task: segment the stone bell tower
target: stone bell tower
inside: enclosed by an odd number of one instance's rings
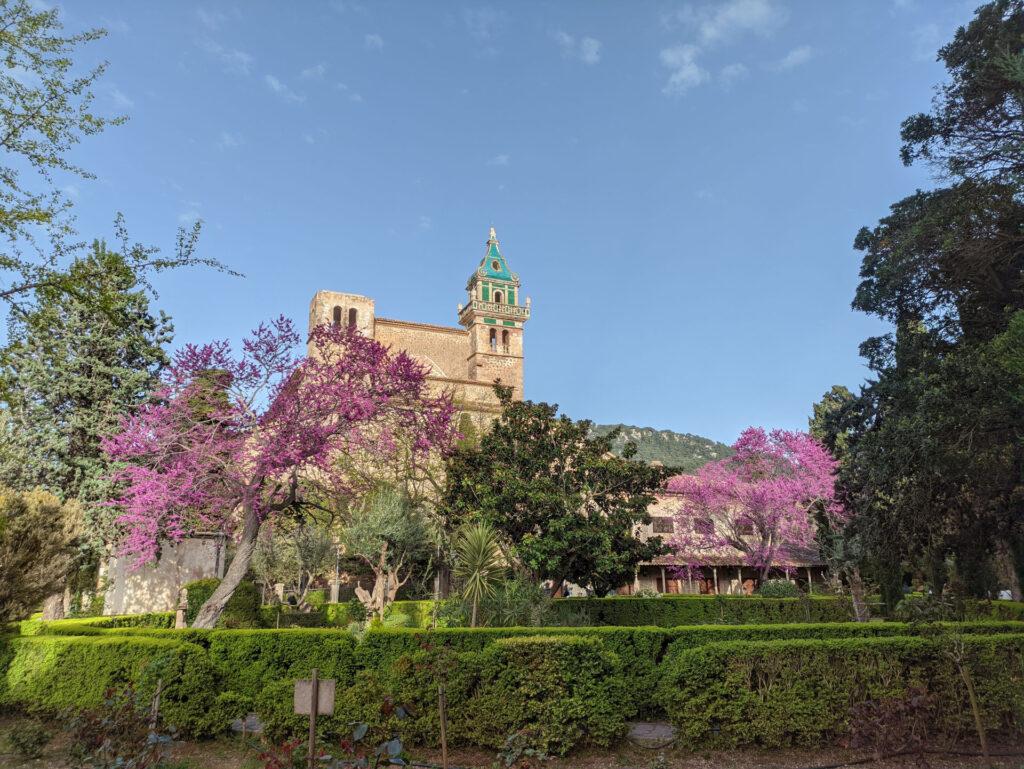
[[[486,252],[478,267],[467,281],[468,302],[466,306],[459,305],[459,322],[469,332],[469,345],[467,378],[491,384],[497,381],[513,388],[513,397],[520,400],[523,396],[523,326],[530,316],[530,299],[520,304],[521,293],[519,276],[509,270],[506,260],[501,253],[495,231],[492,226],[486,245]]]

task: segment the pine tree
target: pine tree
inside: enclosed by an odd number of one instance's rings
[[[69,268],[69,291],[48,287],[38,288],[32,308],[11,316],[8,344],[0,353],[0,482],[23,491],[40,486],[65,501],[77,499],[85,508],[84,541],[92,552],[101,552],[104,544],[112,541],[113,513],[97,503],[108,500],[110,463],[101,450],[100,438],[116,431],[122,417],[134,410],[154,389],[161,369],[169,362],[163,346],[170,341],[173,328],[166,314],[152,315],[147,291],[124,256],[108,250],[99,240]]]

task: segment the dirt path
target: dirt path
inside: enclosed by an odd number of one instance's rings
[[[820,750],[795,749],[777,750],[743,750],[696,753],[668,748],[664,750],[644,749],[625,743],[615,749],[602,751],[583,751],[565,759],[550,760],[540,765],[546,769],[808,769],[841,763],[863,758],[865,753],[832,748]],[[263,769],[257,757],[261,747],[256,739],[233,736],[195,743],[176,743],[172,749],[166,769]],[[0,718],[0,766],[4,769],[72,769],[66,755],[67,737],[59,731],[60,724],[54,724],[55,736],[40,759],[21,761],[12,754],[6,736],[23,721],[13,718]],[[476,750],[457,750],[452,752],[450,761],[451,769],[465,769],[497,766],[495,752]],[[928,769],[984,769],[987,765],[981,757],[927,755]],[[912,756],[859,765],[871,769],[893,769],[919,766]],[[1024,769],[1024,755],[994,758],[992,766],[1001,769]],[[414,764],[439,765],[439,750],[415,750],[412,754]],[[1024,753],[1024,747],[1002,746],[1001,750],[1016,750]]]

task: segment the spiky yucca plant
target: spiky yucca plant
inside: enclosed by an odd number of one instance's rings
[[[462,583],[464,597],[471,602],[471,627],[476,627],[480,599],[493,596],[506,571],[506,564],[500,548],[497,532],[487,524],[479,523],[466,525],[458,532],[454,544],[456,559],[454,574]]]

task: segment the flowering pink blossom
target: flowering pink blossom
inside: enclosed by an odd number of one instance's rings
[[[747,564],[760,570],[764,579],[771,567],[791,565],[815,547],[816,528],[811,514],[816,505],[832,517],[840,519],[845,516],[835,497],[835,461],[823,446],[806,433],[777,430],[767,433],[762,428],[747,428],[735,443],[733,456],[704,466],[693,475],[674,476],[666,484],[667,490],[681,496],[681,502],[675,517],[675,531],[668,544],[676,551],[679,562],[691,569],[720,562],[723,556],[739,551]]]
[[[123,422],[121,431],[104,442],[104,451],[121,465],[115,476],[121,495],[111,503],[122,511],[118,520],[125,533],[119,551],[137,567],[158,557],[161,542],[176,542],[201,530],[234,534],[239,545],[225,584],[243,576],[260,524],[270,516],[285,510],[295,513],[311,502],[310,489],[327,490],[334,496],[356,493],[340,462],[351,450],[382,452],[396,449],[396,441],[381,436],[403,435],[414,452],[446,451],[454,438],[451,398],[428,394],[425,369],[404,353],[392,354],[385,346],[352,330],[321,326],[310,332],[308,356],[297,357],[295,351],[301,341],[291,322],[283,317],[257,328],[243,343],[240,356],[225,342],[187,346],[177,353],[153,401]]]

